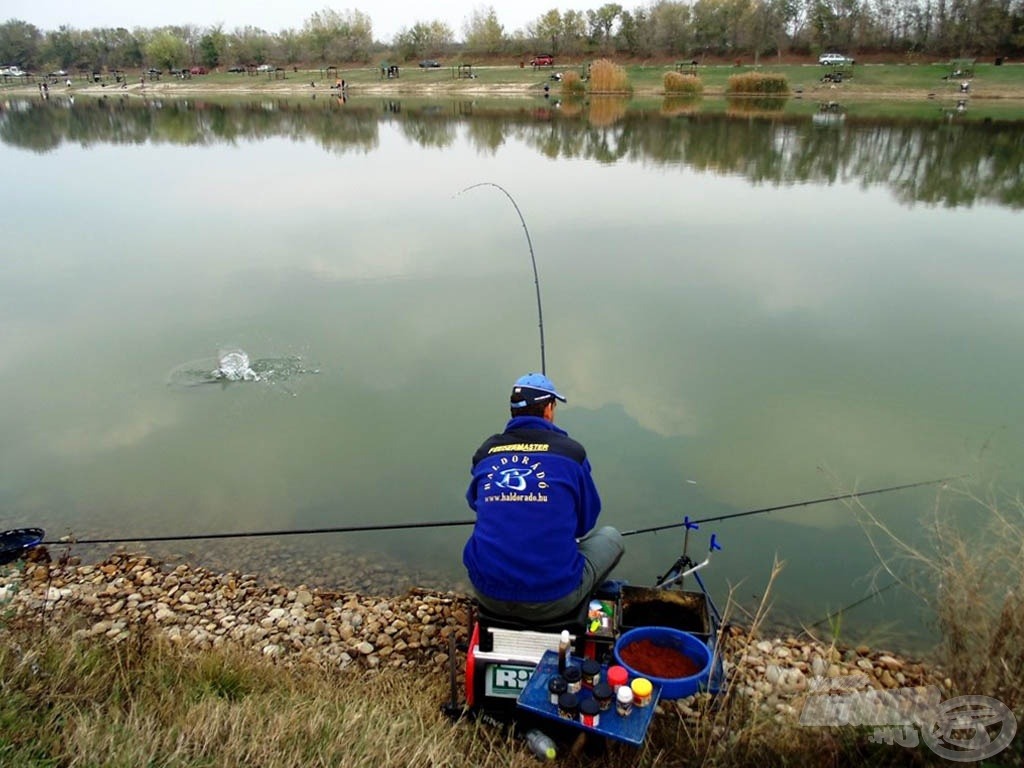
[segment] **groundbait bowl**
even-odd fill
[[[626,668],[632,677],[644,677],[659,685],[661,691],[660,698],[669,700],[683,698],[693,695],[707,685],[712,664],[712,653],[706,644],[693,634],[672,628],[656,626],[645,626],[630,630],[621,635],[614,646],[613,651],[617,663]],[[671,678],[660,677],[634,667],[622,659],[621,650],[644,639],[654,645],[680,654],[692,661],[698,671],[690,676]]]
[[[43,540],[45,533],[41,528],[22,528],[0,532],[0,564],[6,564],[12,562],[20,557],[28,550],[38,545]]]

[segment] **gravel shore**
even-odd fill
[[[331,670],[357,665],[368,670],[409,667],[447,673],[451,637],[461,648],[467,641],[473,606],[466,594],[412,588],[400,596],[374,596],[293,585],[267,584],[255,573],[219,572],[187,564],[166,565],[146,555],[116,553],[95,564],[49,562],[41,556],[21,567],[8,566],[0,577],[0,608],[10,617],[45,623],[70,620],[77,636],[119,643],[144,628],[159,633],[172,642],[204,650],[230,644],[283,664],[314,664]],[[725,633],[723,658],[731,687],[779,716],[796,716],[803,698],[820,680],[859,680],[866,689],[902,689],[933,685],[947,690],[950,684],[923,663],[870,647],[842,648],[794,637],[766,638],[752,636],[744,628],[732,626]],[[692,713],[690,700],[676,703],[683,715]]]

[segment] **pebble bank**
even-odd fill
[[[353,592],[334,592],[310,587],[263,584],[257,574],[215,571],[187,564],[165,565],[149,556],[117,553],[96,564],[46,562],[46,557],[0,570],[0,610],[29,620],[45,622],[77,617],[77,636],[119,642],[142,630],[155,631],[175,643],[202,649],[232,644],[282,664],[313,664],[333,670],[357,665],[369,671],[413,666],[447,675],[452,637],[460,648],[467,642],[473,603],[465,594],[414,589],[401,596],[368,596]],[[725,631],[723,659],[733,691],[781,717],[793,716],[816,679],[857,679],[874,690],[917,688],[931,684],[948,690],[949,682],[921,662],[867,647],[841,648],[801,638],[753,638],[743,627],[731,626]],[[691,700],[675,703],[683,715],[696,714]],[[461,675],[461,652],[456,662]]]

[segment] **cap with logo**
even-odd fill
[[[511,408],[521,408],[530,405],[544,402],[552,398],[566,402],[566,398],[558,392],[553,382],[543,374],[534,372],[525,375],[517,379],[513,386],[511,396]]]

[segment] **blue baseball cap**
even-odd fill
[[[553,397],[563,402],[567,402],[566,398],[558,392],[553,382],[543,374],[535,372],[524,375],[517,379],[512,388],[511,403],[511,408],[518,408],[537,403],[541,403]]]

